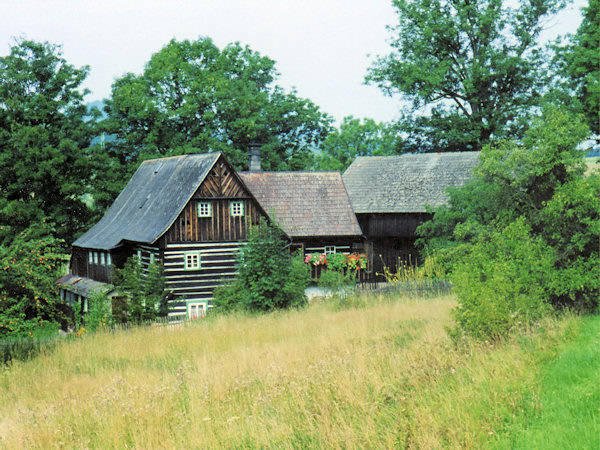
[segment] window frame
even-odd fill
[[[230,216],[233,217],[243,217],[245,213],[244,202],[242,201],[231,201],[230,204]]]
[[[324,249],[324,254],[333,254],[337,253],[337,247],[335,246],[325,246]]]
[[[184,270],[188,271],[195,270],[199,270],[202,268],[201,257],[201,252],[199,251],[188,251],[183,253],[183,258]],[[192,258],[196,257],[197,261],[193,264],[189,264],[188,261],[188,257]]]
[[[200,201],[198,202],[197,203],[197,216],[198,218],[202,218],[213,217],[213,213],[212,202],[206,201]],[[202,207],[206,207],[206,211],[204,212]]]

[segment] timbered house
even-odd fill
[[[407,154],[397,156],[359,157],[348,167],[343,176],[353,209],[360,225],[367,238],[369,264],[374,273],[382,273],[384,264],[395,272],[398,259],[418,264],[418,255],[415,248],[416,230],[418,226],[432,217],[428,207],[439,207],[448,201],[447,189],[464,185],[472,176],[472,170],[479,164],[479,152],[450,152],[444,153]]]
[[[99,222],[74,242],[69,275],[60,280],[59,286],[64,297],[75,294],[81,296],[83,291],[77,289],[78,284],[89,284],[88,280],[104,283],[111,283],[111,266],[122,267],[129,256],[138,255],[145,269],[158,257],[164,265],[167,285],[176,297],[170,304],[170,315],[202,316],[210,305],[214,288],[225,280],[235,276],[237,255],[247,238],[250,225],[259,223],[261,217],[266,217],[266,213],[239,176],[221,153],[196,154],[144,161],[118,197]]]

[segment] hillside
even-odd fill
[[[331,304],[315,303],[307,309],[260,316],[212,317],[181,327],[157,327],[83,336],[29,362],[17,362],[0,373],[0,448],[100,448],[331,447],[424,448],[447,447],[510,447],[516,442],[529,442],[526,432],[540,422],[555,432],[533,434],[541,448],[549,448],[557,435],[572,443],[594,444],[597,439],[599,390],[594,380],[599,360],[597,340],[600,323],[596,317],[587,321],[587,332],[582,334],[582,318],[571,317],[550,321],[531,331],[497,345],[452,345],[443,328],[451,324],[450,310],[455,304],[452,297],[412,300],[371,296],[355,301],[355,307],[342,309]],[[556,396],[550,408],[561,411],[557,424],[547,415],[544,372],[569,345],[581,335],[590,342],[572,347],[584,349],[577,378],[570,380],[571,397]],[[575,396],[581,401],[576,411],[568,411],[561,399],[572,403]]]

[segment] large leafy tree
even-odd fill
[[[194,152],[223,151],[237,169],[247,168],[249,144],[255,142],[264,143],[262,162],[265,169],[276,170],[302,169],[312,164],[312,149],[329,131],[330,118],[311,102],[288,92],[274,84],[277,74],[274,61],[236,42],[220,50],[208,37],[194,41],[172,41],[150,59],[141,75],[128,74],[116,81],[112,89],[112,98],[107,101],[107,131],[118,138],[106,147],[124,164],[134,163],[142,159]]]
[[[86,151],[89,145],[93,121],[86,120],[86,107],[83,101],[84,92],[80,87],[88,72],[88,67],[77,68],[67,63],[62,56],[60,47],[51,44],[22,40],[12,47],[9,55],[0,58],[0,224],[11,224],[10,229],[16,233],[44,220],[56,223],[55,235],[68,241],[72,240],[75,233],[81,229],[88,219],[88,209],[84,201],[91,170]]]
[[[437,210],[432,220],[417,229],[427,250],[451,269],[461,305],[457,314],[460,326],[477,326],[476,333],[493,334],[527,318],[522,315],[532,313],[537,317],[543,302],[559,307],[564,305],[590,311],[597,307],[600,293],[600,253],[598,237],[600,230],[600,177],[598,171],[587,174],[582,151],[579,146],[589,132],[582,118],[547,107],[521,140],[505,141],[484,147],[474,180],[468,185],[450,192],[450,204]],[[507,320],[498,328],[489,321]],[[502,317],[490,318],[498,312]]]
[[[396,127],[392,124],[378,123],[371,119],[358,119],[348,115],[343,121],[339,128],[332,131],[323,141],[320,148],[321,152],[316,157],[316,167],[322,170],[336,170],[343,171],[359,156],[383,156],[403,153],[404,148],[402,140],[398,134]]]
[[[528,112],[536,105],[544,83],[544,56],[537,42],[544,18],[556,12],[562,5],[562,0],[523,0],[515,9],[502,0],[393,0],[398,16],[398,25],[394,28],[393,51],[390,55],[378,58],[370,70],[366,80],[376,84],[388,94],[400,93],[413,104],[412,114],[404,117],[401,124],[415,150],[423,151],[466,150],[480,150],[483,145],[497,138],[520,136],[524,130]]]
[[[568,97],[568,104],[573,105],[573,93],[576,100],[576,109],[585,113],[590,130],[596,135],[600,135],[599,123],[600,103],[600,2],[596,0],[589,0],[588,6],[583,9],[583,20],[575,35],[569,37],[567,45],[557,47],[557,57],[555,61],[560,65],[558,71],[566,82]]]

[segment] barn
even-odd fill
[[[348,168],[342,176],[353,208],[361,228],[367,239],[367,254],[372,272],[377,273],[383,272],[383,264],[395,271],[399,259],[418,264],[418,254],[415,247],[416,231],[418,226],[432,217],[429,207],[439,207],[448,201],[447,188],[462,186],[473,177],[472,171],[479,164],[479,152],[450,152],[442,153],[407,154],[396,156],[358,157]]]

